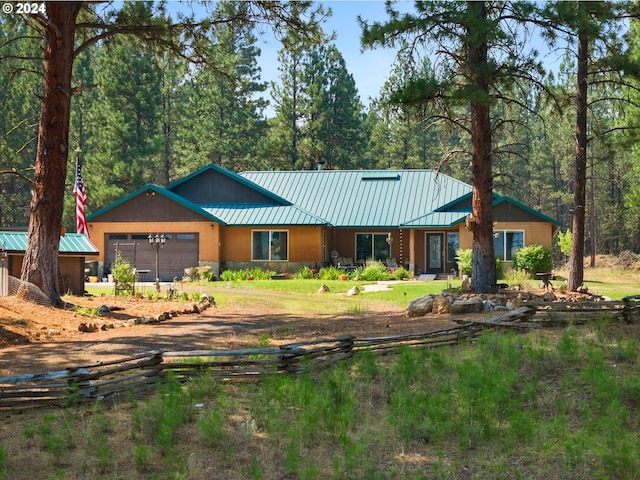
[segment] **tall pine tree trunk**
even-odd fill
[[[39,124],[38,141],[27,246],[21,273],[22,279],[33,283],[41,288],[55,306],[62,303],[58,280],[58,254],[65,188],[68,148],[71,102],[71,87],[76,19],[83,2],[46,2],[47,18],[44,58],[42,111]]]
[[[485,34],[477,33],[477,37],[469,41],[468,46],[470,77],[480,99],[471,103],[472,166],[472,202],[473,224],[472,265],[472,289],[476,292],[486,292],[494,288],[496,281],[495,254],[493,244],[492,185],[492,141],[490,115],[490,94],[486,68],[488,61],[488,41]],[[487,25],[487,10],[484,2],[467,2],[468,8],[478,20],[478,25]]]
[[[587,143],[587,87],[588,41],[586,33],[582,27],[578,33],[577,84],[576,108],[577,112],[576,131],[576,148],[574,194],[574,211],[572,229],[572,245],[569,270],[568,291],[575,291],[582,285],[584,276],[585,212],[586,195]]]

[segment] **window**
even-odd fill
[[[524,247],[524,231],[510,231],[504,230],[502,231],[494,231],[494,249],[496,258],[498,258],[504,261],[511,261],[517,250]]]
[[[196,240],[196,234],[194,233],[185,233],[181,234],[176,234],[176,240],[181,241],[185,240],[187,241],[191,241]]]
[[[384,262],[390,257],[390,249],[387,241],[388,233],[361,233],[356,235],[356,262],[363,262],[371,259]]]
[[[450,263],[456,263],[456,252],[459,248],[459,233],[455,232],[448,232],[447,235],[447,261]]]
[[[288,231],[268,231],[270,230],[261,231],[257,230],[252,232],[252,260],[277,261],[284,261],[288,260]]]

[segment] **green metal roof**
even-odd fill
[[[209,220],[223,225],[227,225],[223,220],[218,218],[210,213],[204,210],[198,205],[164,188],[152,184],[148,184],[128,195],[105,207],[95,212],[87,217],[87,222],[92,221],[99,216],[137,196],[147,192],[152,191],[169,199],[191,210]]]
[[[396,227],[406,222],[428,214],[438,208],[471,191],[471,186],[450,177],[431,170],[328,170],[326,171],[287,171],[245,172],[240,175],[287,200],[310,213],[325,220],[332,226],[358,228]]]
[[[263,226],[286,225],[328,225],[327,221],[309,213],[298,207],[293,205],[251,204],[217,204],[215,205],[202,205],[202,209],[215,216],[224,220],[227,225],[242,226]]]
[[[463,212],[434,212],[405,222],[400,226],[405,227],[445,228],[450,228],[464,221],[468,214]]]
[[[60,237],[59,250],[59,254],[74,255],[97,255],[99,252],[87,236],[83,234],[68,233],[64,236]],[[27,232],[4,231],[0,231],[0,246],[10,253],[22,253],[26,251],[27,243]]]

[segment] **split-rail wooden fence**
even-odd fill
[[[507,328],[530,329],[558,323],[561,316],[565,314],[565,321],[577,312],[581,317],[586,310],[591,316],[605,314],[624,317],[626,322],[637,322],[640,318],[640,295],[626,298],[621,302],[597,302],[569,305],[563,309],[556,307],[543,309],[541,305],[528,305],[490,319],[472,320],[465,318],[454,319],[460,325],[451,328],[423,333],[373,338],[358,338],[350,336],[293,343],[274,348],[226,350],[152,351],[117,360],[77,366],[57,371],[0,377],[0,408],[24,408],[110,400],[123,395],[136,394],[152,388],[170,378],[183,382],[205,373],[219,379],[254,380],[266,376],[286,373],[295,374],[307,371],[316,371],[353,356],[355,352],[367,350],[379,354],[393,353],[403,348],[433,348],[472,340],[488,328]]]

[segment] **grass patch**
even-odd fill
[[[22,425],[23,441],[9,442],[6,434],[0,437],[0,476],[13,479],[30,478],[31,471],[19,474],[14,463],[16,448],[42,469],[43,478],[90,478],[131,478],[122,472],[137,472],[141,478],[215,478],[214,471],[224,478],[378,479],[527,478],[637,478],[640,474],[639,404],[640,392],[640,365],[637,354],[638,344],[614,323],[600,320],[579,328],[571,327],[552,336],[537,332],[526,335],[488,331],[474,344],[438,349],[406,348],[396,355],[378,357],[366,351],[325,371],[305,375],[265,377],[259,384],[220,383],[206,374],[185,384],[169,382],[147,398],[131,405],[95,408],[80,407],[40,412]]]

